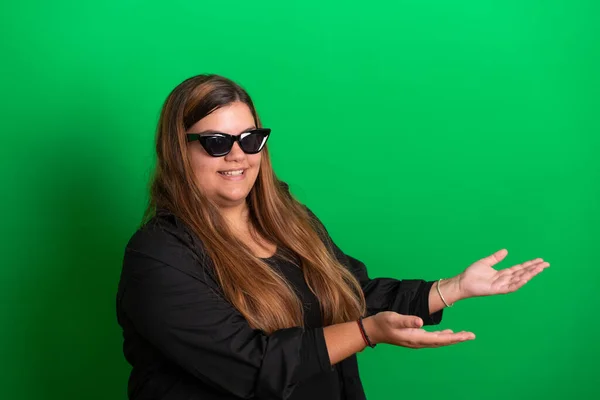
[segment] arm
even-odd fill
[[[463,299],[463,295],[460,289],[460,277],[458,276],[453,277],[453,278],[441,281],[439,287],[440,291],[449,305],[451,305],[456,302]],[[436,288],[437,282],[431,287],[429,294],[429,312],[433,314],[446,307]]]
[[[500,249],[492,254],[477,261],[469,266],[463,272],[456,276],[440,283],[440,291],[448,304],[467,298],[511,293],[519,289],[534,277],[551,265],[540,258],[532,259],[502,270],[492,268],[504,259],[508,253],[506,249]],[[432,311],[445,306],[439,294],[431,290],[430,297]]]
[[[440,322],[445,305],[436,288],[437,281],[407,280],[398,280],[386,278],[369,279],[364,264],[357,260],[344,254],[338,247],[333,244],[336,255],[342,264],[346,258],[349,263],[345,263],[359,280],[367,297],[367,305],[373,307],[389,307],[388,310],[403,314],[416,315],[422,318],[425,325],[432,325]],[[510,293],[516,291],[545,269],[551,265],[540,258],[532,259],[503,270],[496,270],[492,267],[502,261],[508,253],[506,249],[502,249],[473,263],[461,273],[449,279],[442,280],[439,287],[440,291],[449,305],[468,298]]]
[[[337,258],[352,271],[361,284],[367,302],[368,314],[373,315],[382,311],[393,311],[405,315],[414,315],[420,317],[426,325],[435,325],[441,322],[444,307],[435,287],[435,281],[428,281],[416,279],[407,279],[401,280],[393,278],[369,278],[366,266],[358,260],[345,254],[334,244]],[[348,263],[344,263],[344,258],[349,259]]]
[[[386,278],[369,279],[366,268],[363,263],[343,253],[329,238],[337,258],[350,269],[359,280],[367,298],[367,305],[373,307],[388,307],[387,310],[394,311],[401,314],[416,315],[422,318],[425,325],[434,325],[440,322],[445,305],[436,287],[438,281],[408,280],[398,280]],[[490,255],[475,262],[459,274],[449,279],[445,279],[440,282],[439,289],[447,303],[451,305],[458,301],[473,297],[486,296],[510,293],[516,291],[545,269],[551,265],[540,258],[535,258],[502,270],[495,270],[493,267],[504,259],[508,253],[506,249],[502,249]]]

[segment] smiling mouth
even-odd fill
[[[240,169],[238,170],[222,171],[218,171],[218,173],[224,176],[240,176],[244,174],[245,172],[245,170],[244,169]]]

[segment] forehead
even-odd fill
[[[219,108],[200,120],[190,127],[189,131],[194,132],[198,132],[206,130],[213,130],[225,133],[235,134],[247,129],[255,126],[254,119],[249,107],[245,103],[239,102],[235,102]]]

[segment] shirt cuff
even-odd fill
[[[302,370],[299,375],[299,381],[305,380],[316,373],[333,371],[333,367],[331,364],[324,335],[324,328],[318,328],[306,329],[303,334],[301,350],[302,366]]]
[[[429,294],[432,287],[437,281],[427,281],[424,288],[424,293],[426,300],[421,302],[421,308],[418,314],[422,319],[425,325],[436,325],[440,323],[442,319],[444,308],[430,315]]]

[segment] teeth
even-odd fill
[[[243,172],[243,170],[238,170],[236,171],[226,171],[220,172],[221,174],[229,176],[234,176],[241,175]]]

